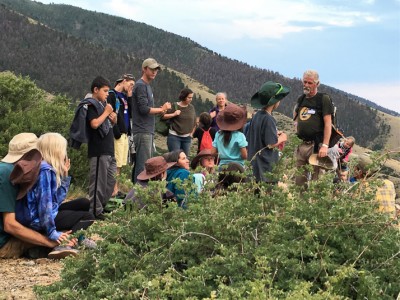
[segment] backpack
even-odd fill
[[[336,118],[336,113],[337,109],[333,102],[331,98],[329,97],[333,107],[333,113],[331,114],[332,122],[332,127],[331,134],[329,142],[329,148],[333,147],[340,139],[345,137],[344,136],[343,131],[337,127]],[[317,93],[316,105],[315,109],[321,116],[323,119],[322,112],[322,100],[325,95],[327,95],[325,93],[321,93]],[[295,115],[293,121],[297,118],[299,111],[300,108],[306,96],[304,93],[298,100],[297,103],[295,110]],[[316,137],[316,140],[319,142],[317,139],[321,139],[320,143],[321,142],[323,137]],[[312,108],[314,107],[309,107]]]
[[[212,143],[213,141],[210,132],[211,126],[207,131],[201,128],[202,132],[203,130],[203,135],[201,141],[199,150],[201,151],[205,149],[212,149]]]

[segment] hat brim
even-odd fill
[[[176,164],[176,162],[171,162],[167,163],[165,168],[164,168],[158,172],[157,173],[149,174],[144,169],[137,177],[137,179],[142,180],[147,180],[157,176],[161,174]]]
[[[241,119],[238,120],[234,123],[226,123],[223,117],[226,112],[225,110],[221,111],[217,116],[216,118],[216,122],[220,130],[230,131],[234,131],[239,130],[243,128],[247,121],[247,111],[243,108],[239,108],[242,109],[243,109],[244,112]]]
[[[29,148],[25,149],[24,148],[25,153],[21,154],[12,154],[8,153],[1,161],[7,163],[14,163],[21,159],[25,154],[34,149],[37,149],[36,145]]]
[[[148,68],[161,70],[161,66],[157,63],[156,64],[152,64],[147,66]]]
[[[309,158],[309,160],[308,160],[310,164],[316,166],[329,170],[333,170],[334,168],[334,166],[332,160],[328,157],[318,157],[318,155],[316,154],[312,154]]]
[[[194,157],[191,163],[191,167],[193,170],[197,168],[202,158],[209,156],[215,157],[214,158],[214,160],[216,163],[218,154],[216,152],[215,154],[207,153],[201,154],[201,152],[195,157]]]
[[[251,101],[251,106],[255,108],[263,108],[266,106],[271,106],[280,101],[287,96],[290,92],[290,88],[285,86],[282,86],[282,91],[276,95],[272,97],[267,101],[265,97],[263,97],[257,92],[252,96]]]

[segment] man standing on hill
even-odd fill
[[[132,180],[135,184],[138,175],[143,171],[145,161],[152,157],[154,145],[153,147],[155,125],[155,115],[164,113],[171,108],[170,102],[164,103],[161,107],[157,108],[154,107],[154,99],[152,90],[150,84],[155,78],[158,72],[161,68],[155,59],[151,58],[146,58],[142,64],[142,76],[136,83],[133,91],[132,100],[132,133],[133,139],[136,149],[136,155],[132,172]]]
[[[319,84],[320,86],[319,75],[315,70],[306,70],[303,75],[303,90],[304,94],[298,98],[296,108],[294,114],[294,119],[297,124],[297,136],[303,141],[298,147],[296,153],[296,164],[297,168],[307,166],[309,157],[314,153],[318,153],[318,157],[326,157],[327,155],[332,126],[332,115],[334,111],[331,99],[328,95],[317,91]],[[307,182],[307,173],[305,170],[304,174],[296,177],[296,184],[304,186]],[[314,166],[312,180],[316,180],[324,169]]]

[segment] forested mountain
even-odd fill
[[[231,60],[203,47],[189,39],[140,23],[100,13],[92,12],[67,5],[47,5],[26,0],[0,0],[1,10],[2,41],[8,41],[0,46],[0,70],[10,70],[19,74],[28,75],[47,91],[65,93],[74,97],[82,97],[86,92],[92,78],[98,74],[103,74],[111,79],[116,78],[121,72],[130,72],[139,78],[140,62],[147,57],[154,57],[165,66],[182,72],[203,83],[215,91],[226,91],[230,99],[237,102],[248,102],[251,96],[264,81],[271,80],[278,81],[293,88],[291,94],[282,102],[279,111],[290,117],[296,99],[302,92],[301,82],[297,79],[289,79],[276,72],[253,67],[235,60]],[[338,109],[338,122],[347,134],[354,135],[361,145],[380,149],[386,142],[381,138],[390,131],[390,127],[381,120],[376,110],[361,104],[364,100],[323,84],[319,90],[331,94]],[[167,71],[161,73],[153,85],[157,99],[174,99],[183,84],[175,73]],[[19,11],[18,15],[10,10]]]

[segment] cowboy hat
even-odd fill
[[[137,179],[142,180],[147,180],[165,172],[168,169],[176,164],[176,162],[173,162],[167,163],[163,156],[157,156],[147,160],[145,163],[145,167],[143,171],[137,176]]]
[[[240,129],[243,128],[243,127],[247,120],[247,111],[243,108],[235,104],[230,103],[226,106],[224,110],[220,111],[216,118],[216,122],[218,126],[221,130],[231,131],[235,131]]]
[[[198,153],[193,159],[191,163],[191,167],[192,169],[196,169],[196,168],[199,164],[202,158],[205,157],[210,156],[214,157],[215,162],[216,161],[217,155],[217,153],[212,153],[211,149],[204,149]]]

